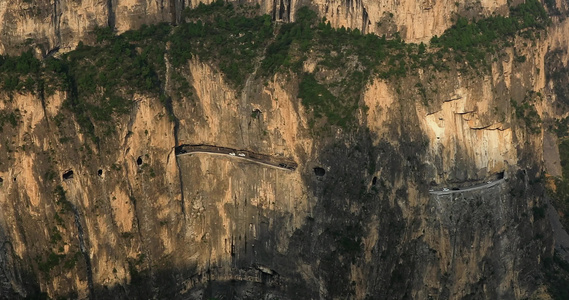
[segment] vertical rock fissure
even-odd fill
[[[251,83],[256,77],[257,72],[261,65],[261,64],[265,57],[265,55],[261,55],[255,63],[255,67],[252,73],[248,77],[242,90],[241,95],[241,102],[242,106],[240,107],[247,109],[249,105],[249,95],[254,94],[253,92]],[[239,124],[239,130],[241,133],[241,139],[244,146],[249,145],[250,141],[247,134],[244,134],[243,128],[248,128],[247,124],[248,120],[247,121],[244,117]],[[266,53],[268,46],[264,48],[262,53]],[[270,45],[274,39],[274,37],[269,44],[268,42],[267,45]],[[244,139],[247,138],[247,140]]]
[[[292,18],[291,20],[291,2],[293,1],[289,0],[285,0],[287,4],[286,7],[285,16],[286,14],[286,20],[287,22],[291,22]]]
[[[43,114],[45,121],[46,127],[48,132],[51,132],[50,124],[49,119],[49,115],[47,110],[47,106],[45,96],[45,88],[42,86],[39,90],[39,97],[41,102]]]
[[[455,267],[455,260],[456,248],[458,224],[458,219],[454,220],[450,219],[452,225],[452,222],[456,222],[457,226],[454,226],[452,236],[451,234],[452,243],[451,262],[450,269],[451,267],[451,269]],[[454,195],[450,194],[450,202],[452,203],[457,200],[452,196]],[[451,217],[452,219],[452,215],[451,213]]]
[[[179,24],[182,20],[181,21],[182,15],[182,13],[185,8],[185,1],[183,0],[170,0],[170,3],[171,21],[173,25]]]
[[[178,170],[179,176],[180,189],[181,199],[181,211],[185,222],[186,218],[185,207],[184,188],[182,177],[182,172],[176,156],[176,165]]]
[[[4,232],[4,228],[0,227],[0,297],[4,296],[7,299],[14,297],[25,295],[25,292],[21,290],[20,286],[21,278],[19,271],[14,265],[13,258],[14,254],[11,242]]]
[[[86,269],[87,277],[90,299],[95,299],[95,296],[93,280],[92,267],[90,257],[85,244],[83,227],[80,221],[80,216],[76,206],[72,204],[74,215],[75,223],[78,233],[78,235],[80,250],[84,257],[86,265]]]
[[[369,18],[367,11],[365,7],[364,8],[362,3],[363,18],[362,16],[362,27],[361,32],[362,34],[366,34],[368,30],[368,26]]]
[[[181,203],[181,211],[185,222],[186,218],[185,207],[184,186],[182,178],[182,171],[178,160],[178,156],[174,155],[174,160],[175,158],[176,165],[178,172],[178,176],[180,187]],[[177,117],[174,126],[174,135],[175,145],[179,145],[178,139],[179,123]],[[175,154],[175,150],[174,149],[174,154]]]
[[[279,14],[278,19],[284,21],[286,21],[284,17],[286,12],[286,6],[284,2],[285,0],[280,0],[279,7]]]
[[[135,212],[134,217],[136,224],[136,229],[138,232],[139,237],[142,241],[142,235],[141,231],[140,220],[138,216],[138,208],[136,199],[134,196],[134,190],[130,182],[127,182],[128,187],[128,191],[129,197],[133,207],[133,211]]]
[[[185,6],[185,2],[184,0],[180,0],[180,5],[178,10],[179,12],[179,20],[177,21],[182,22],[183,11],[185,10],[186,4]]]
[[[170,16],[170,22],[174,25],[176,25],[178,22],[178,9],[177,9],[179,2],[179,0],[170,0],[168,1],[168,5]],[[161,1],[161,7],[163,7],[163,1]]]
[[[53,12],[52,17],[53,21],[54,31],[56,38],[55,44],[50,46],[53,48],[56,48],[60,46],[61,42],[60,20],[60,15],[58,11],[59,9],[60,4],[60,0],[55,0],[53,4]]]
[[[277,8],[277,1],[279,0],[273,0],[272,5],[272,13],[271,11],[273,21],[276,21],[277,20],[277,16],[276,12]]]
[[[186,218],[185,208],[184,187],[182,177],[182,171],[178,159],[177,155],[173,155],[176,162],[176,166],[178,171],[178,175],[180,187],[181,203],[181,211],[185,222]],[[170,83],[170,79],[172,75],[171,70],[172,67],[169,61],[167,53],[164,57],[166,71],[165,72],[165,76],[163,92],[168,95],[171,90]],[[173,130],[174,142],[175,146],[179,146],[179,138],[178,136],[180,124],[179,120],[174,113],[172,105],[170,105],[170,111],[172,116],[174,116],[174,125]],[[184,6],[184,1],[181,1],[182,8]],[[173,153],[175,154],[175,149]]]
[[[114,29],[115,27],[115,14],[113,6],[113,0],[107,0],[108,19],[108,24],[109,28]]]

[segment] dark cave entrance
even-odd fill
[[[72,179],[74,175],[74,172],[71,170],[67,170],[69,171],[64,172],[62,176],[63,179],[65,180]]]
[[[316,167],[313,169],[316,176],[324,176],[326,172],[324,168],[318,167]]]
[[[505,171],[500,171],[502,172],[497,173],[497,179],[503,179],[505,175]]]

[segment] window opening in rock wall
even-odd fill
[[[324,176],[326,172],[325,169],[324,169],[320,167],[316,167],[313,169],[316,176]]]
[[[71,170],[64,172],[62,176],[63,179],[65,180],[72,179],[73,177],[74,172]]]

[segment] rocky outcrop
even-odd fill
[[[516,115],[511,103],[531,96],[538,114],[544,118],[551,114],[556,82],[546,77],[548,58],[552,52],[567,46],[566,22],[557,24],[531,47],[518,40],[490,65],[490,71],[481,75],[452,69],[441,73],[421,71],[399,80],[374,79],[363,90],[356,129],[320,131],[310,126],[310,113],[297,97],[299,78],[293,72],[262,78],[250,73],[239,90],[229,83],[215,65],[194,57],[178,71],[191,90],[177,97],[172,80],[172,66],[166,65],[163,93],[173,97],[169,104],[155,94],[134,93],[132,107],[125,115],[114,115],[109,124],[93,124],[100,141],[87,134],[65,104],[66,90],[48,96],[26,92],[3,93],[0,105],[3,115],[0,157],[0,298],[39,296],[112,299],[137,298],[268,298],[443,299],[456,298],[521,299],[530,297],[539,288],[542,258],[551,256],[553,245],[549,224],[543,217],[542,130],[531,130]],[[5,52],[29,36],[46,45],[45,49],[72,47],[95,26],[111,26],[123,31],[150,22],[179,19],[179,8],[197,4],[174,1],[163,7],[151,2],[83,1],[81,5],[56,3],[58,25],[50,29],[32,26],[41,16],[23,15],[10,4],[0,6],[3,25],[17,13],[30,20],[28,25],[2,31]],[[449,27],[448,15],[461,10],[463,4],[415,3],[371,4],[352,2],[347,4],[313,3],[336,26],[349,25],[367,32],[407,28],[404,34],[410,40],[423,40]],[[203,153],[176,156],[176,146],[185,145],[215,145],[294,160],[299,165],[293,172],[230,157]],[[460,188],[486,181],[503,172],[507,179],[488,189],[433,195],[428,189]],[[294,18],[286,13],[298,3],[262,3],[262,9],[278,9],[278,19]],[[478,2],[481,7],[464,11],[499,12],[506,4]],[[388,15],[400,6],[424,22],[421,29],[402,13]],[[393,23],[386,27],[369,25],[377,21]],[[50,39],[52,32],[65,33],[56,39]],[[22,8],[40,5],[23,1]],[[305,65],[305,72],[318,72]]]
[[[367,1],[363,0],[347,1],[322,1],[314,1],[321,15],[325,17],[336,27],[356,28],[365,33],[385,34],[389,36],[399,31],[403,39],[413,42],[428,42],[432,36],[441,34],[454,23],[452,19],[458,15],[487,16],[496,13],[504,14],[508,11],[506,1],[383,1]]]
[[[40,1],[16,0],[6,2],[0,5],[0,54],[16,54],[32,46],[36,48],[38,55],[52,54],[56,51],[68,51],[75,48],[80,41],[90,43],[94,42],[93,30],[98,27],[111,27],[119,33],[138,28],[143,24],[154,24],[162,22],[175,23],[181,21],[183,8],[195,7],[201,3],[209,4],[214,1],[199,1],[179,0],[169,1],[147,0],[94,0],[76,1],[66,0]],[[504,14],[508,12],[506,1],[422,1],[392,1],[382,2],[362,0],[323,1],[317,0],[308,3],[294,0],[276,0],[264,1],[258,0],[248,4],[259,4],[259,13],[272,15],[273,20],[294,21],[294,13],[302,5],[311,5],[323,17],[330,21],[333,27],[344,27],[358,29],[362,32],[390,36],[399,32],[404,39],[412,42],[429,41],[432,36],[441,34],[453,24],[453,18],[457,15],[465,15],[473,17],[488,16],[494,13]]]
[[[496,75],[478,78],[461,75],[439,82],[440,96],[425,105],[411,88],[393,89],[393,82],[377,80],[367,86],[362,100],[370,108],[359,121],[364,129],[319,137],[312,134],[307,113],[294,94],[298,80],[289,74],[277,74],[265,83],[252,73],[241,91],[230,86],[216,67],[193,58],[183,70],[193,92],[173,100],[170,112],[156,97],[136,93],[130,114],[113,120],[115,129],[98,144],[82,133],[79,126],[62,104],[66,94],[61,91],[45,99],[28,93],[12,95],[14,101],[2,103],[4,111],[14,113],[17,123],[4,126],[1,174],[3,180],[0,200],[4,245],[11,245],[2,255],[0,262],[8,265],[0,276],[5,295],[31,296],[37,290],[56,296],[123,298],[148,296],[181,298],[224,297],[234,293],[243,297],[324,298],[348,296],[357,298],[458,297],[522,298],[531,295],[536,281],[527,276],[539,271],[540,257],[549,254],[547,223],[533,216],[532,209],[541,205],[539,185],[529,184],[540,178],[539,156],[527,157],[541,137],[515,125],[508,110],[503,116],[491,107],[503,105],[503,97],[516,97],[517,89],[540,89],[539,83],[513,75],[509,78],[496,61]],[[299,163],[295,171],[277,169],[233,158],[202,153],[176,156],[175,147],[182,144],[216,145],[293,159]],[[509,176],[509,182],[487,191],[438,198],[428,193],[430,182],[441,184],[482,180],[504,170]],[[532,64],[513,65],[511,75]],[[413,86],[422,78],[416,77],[403,84]],[[489,86],[505,86],[499,95]],[[73,177],[62,175],[72,169]]]
[[[184,5],[183,1],[169,1],[137,0],[127,1],[105,0],[69,1],[65,0],[37,1],[17,0],[3,3],[0,7],[0,34],[2,42],[0,44],[0,53],[14,54],[26,49],[31,45],[36,46],[39,54],[46,55],[54,50],[68,51],[75,48],[80,41],[92,42],[94,37],[92,33],[95,28],[108,26],[120,32],[138,28],[143,24],[152,24],[162,22],[174,22],[180,18]]]

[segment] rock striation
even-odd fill
[[[94,38],[91,34],[96,27],[111,27],[119,33],[138,28],[143,24],[153,24],[164,22],[175,24],[181,20],[184,9],[197,7],[201,3],[208,4],[215,1],[200,1],[178,0],[167,1],[151,0],[86,0],[82,1],[64,0],[13,0],[0,4],[0,54],[15,54],[31,45],[35,46],[38,53],[45,56],[60,51],[68,51],[75,48],[80,41],[92,42]],[[507,1],[424,1],[420,2],[407,0],[403,1],[331,0],[315,0],[308,3],[294,0],[280,0],[260,1],[247,2],[258,4],[262,13],[271,15],[273,20],[286,21],[294,21],[294,13],[300,6],[309,4],[323,17],[330,21],[333,27],[343,27],[357,29],[364,33],[392,36],[398,31],[405,40],[412,42],[428,42],[432,36],[441,34],[453,24],[453,18],[458,15],[473,17],[481,17],[508,13]]]
[[[553,254],[554,242],[550,225],[539,213],[544,207],[543,129],[531,130],[517,119],[511,103],[531,97],[540,118],[557,118],[555,80],[549,77],[551,53],[563,52],[555,67],[566,66],[569,43],[569,20],[556,20],[546,34],[529,46],[520,38],[490,65],[490,72],[484,75],[454,69],[443,72],[420,71],[400,80],[374,79],[366,84],[360,99],[365,108],[358,110],[357,129],[316,132],[310,121],[311,113],[298,98],[299,75],[283,72],[265,79],[250,73],[240,89],[230,84],[217,65],[193,57],[183,67],[182,78],[191,92],[177,96],[172,67],[166,59],[165,82],[162,93],[174,98],[170,104],[160,97],[142,92],[132,95],[132,109],[120,117],[113,116],[111,128],[95,125],[103,140],[91,138],[66,106],[69,89],[43,96],[29,91],[0,94],[3,121],[0,148],[0,299],[48,296],[87,299],[169,298],[176,299],[236,298],[241,299],[406,299],[525,299],[536,295],[543,286],[542,261]],[[110,26],[120,33],[149,23],[180,21],[182,8],[198,6],[196,1],[16,1],[0,3],[0,53],[18,53],[28,41],[44,56],[57,49],[71,50],[81,41],[89,41],[91,31],[98,26]],[[368,1],[316,1],[310,3],[336,27],[346,26],[370,33],[391,35],[398,31],[407,41],[426,41],[450,27],[454,13],[482,16],[508,11],[505,1],[450,2]],[[177,155],[184,145],[209,145],[263,154],[268,160],[294,162],[296,169],[276,168],[242,159],[208,153]],[[292,21],[297,2],[259,2],[261,9],[281,21]],[[499,178],[505,179],[488,189],[460,192],[460,188]],[[429,189],[459,188],[446,195],[432,195]],[[417,83],[426,88],[423,97],[417,91]],[[302,72],[316,72],[307,63]]]

